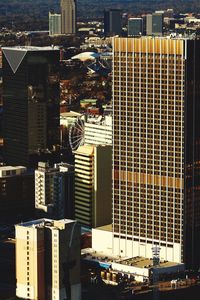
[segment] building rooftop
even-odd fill
[[[93,155],[94,153],[94,146],[92,145],[81,145],[83,146],[79,146],[77,150],[76,149],[75,154],[89,155]]]
[[[72,118],[70,117],[78,118],[76,117],[81,116],[81,114],[77,112],[71,111],[69,112],[62,112],[60,115],[61,118]]]
[[[75,223],[76,221],[68,219],[55,220],[43,218],[41,219],[39,219],[26,222],[18,224],[15,226],[30,227],[48,227],[57,228],[64,227],[62,226],[71,223]]]
[[[10,66],[14,74],[17,71],[28,51],[29,52],[53,51],[57,51],[60,49],[57,47],[52,46],[44,47],[26,46],[17,46],[13,47],[2,47],[2,50],[6,59]]]
[[[100,227],[95,228],[95,230],[100,230],[112,232],[112,224],[107,224],[109,225],[105,225]]]
[[[187,36],[183,36],[182,34],[178,34],[174,35],[168,34],[170,35],[162,36],[145,36],[129,37],[131,36],[125,37],[119,37],[117,36],[113,38],[116,39],[132,39],[139,40],[137,39],[148,40],[182,40],[186,41],[188,40],[192,40],[196,39],[196,36],[192,34],[188,34]]]
[[[135,257],[126,259],[119,260],[117,263],[119,263],[123,265],[133,266],[139,268],[152,268],[153,266],[153,259],[149,259],[144,257],[138,256]],[[167,261],[163,260],[165,261],[160,261],[160,266],[159,264],[158,268],[169,267],[176,266],[178,263]]]
[[[0,166],[0,171],[10,171],[15,170],[26,169],[26,167],[22,166],[2,166],[1,168]]]
[[[59,48],[55,46],[47,46],[43,47],[35,46],[14,46],[12,47],[2,47],[3,52],[4,51],[6,50],[21,51],[25,52],[32,51],[52,51],[59,50]]]
[[[93,260],[104,262],[111,262],[119,260],[119,256],[115,255],[112,255],[105,252],[100,252],[93,250],[95,249],[89,248],[85,248],[81,250],[81,255],[83,259],[90,260],[92,261]]]
[[[23,166],[4,166],[0,167],[0,177],[8,177],[13,176],[20,175],[26,172],[27,172],[27,168]]]

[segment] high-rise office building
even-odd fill
[[[75,219],[79,221],[82,224],[91,227],[96,227],[101,226],[107,224],[111,222],[112,200],[112,149],[110,145],[85,145],[79,147],[75,152]]]
[[[143,33],[143,19],[141,18],[129,18],[128,21],[128,36],[141,36]]]
[[[34,173],[29,171],[28,172],[26,167],[19,166],[15,167],[11,166],[2,166],[0,169],[0,216],[1,222],[9,222],[10,219],[14,222],[18,222],[20,218],[25,217],[30,217],[34,215]]]
[[[145,22],[145,26],[146,28],[145,27],[146,31],[145,29],[146,35],[152,35],[152,14],[146,14],[148,15],[144,16]]]
[[[191,39],[149,38],[144,37],[140,38],[114,38],[113,51],[113,125],[114,129],[113,136],[113,251],[119,255],[152,257],[152,245],[158,244],[161,249],[160,255],[162,259],[177,262],[183,262],[193,267],[200,265],[200,251],[199,247],[200,229],[200,205],[198,200],[200,191],[199,168],[199,144],[200,136],[199,115],[200,111],[199,98],[200,70],[199,71],[200,58],[198,54],[200,50],[200,41]]]
[[[108,10],[104,10],[104,34],[107,35],[121,35],[122,31],[122,18],[121,14],[122,14],[121,10],[117,9],[110,9]]]
[[[147,35],[162,36],[163,32],[163,14],[158,12],[156,12],[151,15],[152,14],[148,14],[146,17],[146,33]]]
[[[49,12],[49,35],[57,35],[61,34],[61,14],[57,14]]]
[[[36,299],[45,300],[62,300],[66,299],[77,300],[81,300],[80,269],[80,228],[75,221],[65,219],[56,221],[48,219],[41,219],[19,224],[15,226],[16,236],[16,281],[17,279],[16,293],[17,297],[25,299],[38,300]]]
[[[76,0],[61,0],[60,4],[61,10],[61,33],[64,34],[75,34],[76,32],[76,4],[77,6]]]
[[[42,162],[38,162],[38,168],[35,172],[35,207],[39,213],[45,212],[47,215],[52,217],[56,219],[67,218],[74,218],[74,167],[65,163],[55,164],[55,167],[49,167],[48,163]]]
[[[59,144],[59,98],[60,94],[59,85],[59,50],[52,47],[26,47],[3,47],[3,106],[4,110],[3,121],[4,151],[4,158],[5,162],[14,165],[30,165],[30,156],[40,150],[47,149],[51,150],[55,144]]]
[[[163,14],[161,13],[153,13],[152,16],[152,34],[156,36],[162,36],[163,34]]]

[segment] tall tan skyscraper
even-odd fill
[[[64,34],[75,34],[76,32],[76,0],[61,0],[60,4],[61,8],[61,33]]]
[[[78,148],[75,152],[75,219],[79,221],[82,224],[91,227],[96,227],[101,226],[107,224],[111,222],[112,202],[112,149],[111,145],[83,145]]]
[[[78,225],[75,221],[63,219],[58,221],[46,219],[41,219],[23,223],[15,226],[16,232],[16,275],[17,283],[16,294],[18,298],[37,300],[62,300],[66,299],[77,300],[81,300],[80,269],[80,229]]]
[[[200,126],[199,122],[200,106],[199,102],[200,92],[200,55],[200,40],[187,39],[152,38],[141,37],[143,38],[114,38],[113,51],[113,103],[114,109],[113,138],[113,251],[118,255],[152,257],[152,245],[158,244],[161,249],[161,259],[177,262],[184,262],[194,267],[199,265],[200,261],[199,241],[200,233],[200,178],[199,174],[200,156]]]

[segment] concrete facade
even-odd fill
[[[76,0],[61,0],[60,6],[61,8],[61,33],[64,34],[75,34],[76,32]]]
[[[87,226],[91,227],[95,227],[99,226],[104,225],[111,222],[111,218],[112,202],[111,198],[112,178],[111,165],[112,159],[111,150],[112,150],[110,145],[85,145],[79,147],[75,152],[75,218],[81,223]]]
[[[72,300],[81,300],[80,271],[80,229],[76,222],[64,219],[57,221],[45,219],[37,220],[16,225],[16,275],[17,281],[16,296],[22,298],[36,300],[62,300],[70,298],[70,294]]]

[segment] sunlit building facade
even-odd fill
[[[75,34],[76,32],[76,0],[61,0],[60,4],[61,10],[61,33],[64,34]]]
[[[75,152],[75,219],[79,221],[82,225],[94,228],[100,226],[110,223],[112,218],[111,216],[112,210],[112,150],[111,145],[83,145],[78,148]]]
[[[64,219],[56,221],[49,219],[39,219],[19,224],[15,226],[16,249],[16,296],[25,299],[37,300],[38,299],[43,300],[47,299],[52,300],[63,300],[67,299],[76,300],[81,300],[80,267],[80,228],[76,222],[68,219]]]
[[[185,262],[194,267],[200,264],[199,254],[200,204],[199,206],[200,186],[199,174],[200,154],[199,148],[200,138],[199,114],[200,110],[199,100],[200,90],[200,76],[199,63],[200,41],[187,39],[151,38],[141,37],[143,38],[114,38],[113,51],[113,186],[113,252],[119,255],[152,257],[152,246],[156,244],[161,248],[161,259],[177,262]]]

